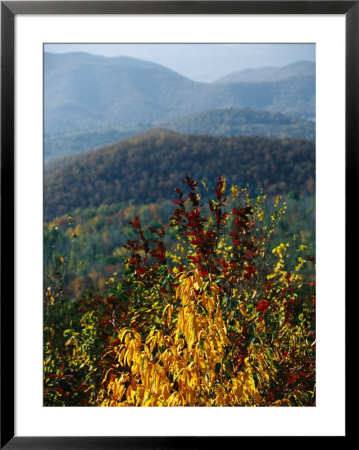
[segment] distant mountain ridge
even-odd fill
[[[307,120],[289,117],[280,113],[254,110],[247,108],[223,108],[214,110],[205,111],[176,119],[172,121],[153,124],[158,127],[186,134],[209,134],[215,136],[258,136],[284,138],[302,138],[315,141],[315,123]],[[139,133],[146,130],[139,128],[127,129],[105,128],[72,133],[64,136],[45,137],[45,163],[57,158],[106,145]]]
[[[111,58],[81,53],[56,54],[44,53],[44,76],[45,136],[71,133],[81,130],[109,127],[142,128],[152,126],[154,122],[173,120],[183,116],[207,110],[228,107],[247,107],[272,111],[277,111],[297,117],[315,117],[315,77],[309,76],[296,78],[295,82],[290,79],[272,82],[248,83],[202,83],[193,81],[163,66],[129,57],[119,57]]]
[[[227,83],[250,82],[254,83],[267,82],[272,82],[281,81],[293,78],[306,77],[314,77],[316,72],[316,66],[314,62],[304,61],[300,61],[286,66],[276,67],[266,67],[242,70],[243,71],[234,72],[218,79],[214,83]]]
[[[82,53],[74,54],[45,54],[44,58],[45,74],[44,90],[45,122],[45,135],[71,132],[87,128],[122,125],[129,127],[144,125],[141,121],[145,121],[146,125],[151,122],[158,114],[165,115],[171,111],[167,104],[166,96],[169,90],[188,90],[196,83],[162,66],[152,63],[128,57],[109,58]]]
[[[196,81],[211,82],[230,73],[250,68],[269,66],[284,66],[302,60],[315,61],[315,44],[305,44],[276,43],[268,44],[208,44],[204,43],[178,44],[109,44],[76,44],[45,44],[45,51],[54,53],[83,52],[111,57],[122,55],[144,60],[148,60],[167,67]]]
[[[262,187],[268,195],[275,195],[295,190],[303,194],[315,192],[315,143],[302,139],[272,139],[260,137],[220,137],[193,135],[185,135],[166,130],[156,129],[118,142],[107,146],[56,161],[44,180],[44,212],[46,220],[65,214],[71,213],[77,208],[86,208],[121,202],[139,204],[171,200],[171,194],[187,173],[200,180],[205,179],[211,184],[220,176],[225,175],[231,183],[242,185],[249,183],[254,190]]]
[[[161,124],[161,127],[171,130],[186,134],[209,134],[215,136],[255,136],[285,138],[302,138],[310,140],[315,140],[315,122],[302,119],[290,117],[278,112],[261,111],[248,108],[224,108],[197,113],[165,123]]]

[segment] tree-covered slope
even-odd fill
[[[287,138],[304,138],[310,140],[315,140],[315,122],[287,116],[280,113],[255,110],[248,108],[223,108],[193,114],[155,125],[167,129],[186,134],[209,134],[215,136],[257,136]],[[46,163],[55,159],[109,144],[144,131],[144,129],[136,128],[102,128],[71,133],[61,136],[51,136],[45,137],[44,148],[45,159]]]
[[[286,138],[304,138],[310,140],[315,140],[315,122],[302,119],[287,116],[281,113],[255,110],[248,108],[224,108],[213,110],[200,112],[162,124],[161,127],[187,134],[209,134],[215,136],[256,136]]]
[[[82,151],[89,150],[116,142],[117,141],[144,131],[143,129],[135,128],[116,128],[109,127],[90,130],[73,132],[58,136],[45,136],[44,141],[44,153],[45,163],[48,167],[51,165],[51,161],[67,156],[73,155]]]
[[[49,219],[72,211],[77,208],[85,208],[121,202],[140,204],[163,201],[171,198],[171,193],[187,173],[195,175],[197,179],[213,180],[222,175],[226,175],[230,182],[242,185],[249,183],[254,187],[263,187],[267,194],[279,194],[294,190],[302,194],[313,193],[315,185],[315,143],[302,139],[286,140],[252,137],[221,137],[185,135],[165,130],[153,130],[104,147],[60,160],[44,178],[44,205],[45,219]]]

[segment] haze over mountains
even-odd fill
[[[45,216],[51,219],[58,214],[68,214],[75,208],[84,208],[119,202],[133,202],[137,204],[163,201],[188,171],[197,178],[213,182],[218,176],[225,175],[234,183],[249,183],[254,190],[262,186],[270,195],[284,193],[294,190],[304,195],[312,195],[314,191],[315,167],[315,122],[311,119],[315,117],[315,62],[301,61],[282,67],[264,67],[232,73],[211,83],[194,81],[158,64],[126,56],[112,57],[99,56],[83,53],[44,54],[45,155]]]
[[[122,44],[90,44],[81,43],[77,44],[45,44],[45,51],[51,53],[85,52],[95,55],[111,57],[126,56],[153,62],[164,66],[188,78],[202,82],[212,82],[231,73],[245,70],[249,68],[270,67],[280,67],[292,64],[298,61],[315,61],[315,44],[307,44],[286,43],[278,44],[235,44],[231,43],[221,44],[195,43],[187,44]]]
[[[219,177],[226,177],[229,196],[231,185],[248,186],[248,193],[255,198],[263,189],[266,199],[263,225],[269,224],[276,195],[283,195],[288,207],[287,219],[282,220],[273,242],[290,242],[294,236],[314,254],[315,244],[315,65],[315,45],[231,44],[106,45],[45,45],[45,50],[62,49],[67,53],[44,53],[44,269],[54,268],[55,278],[67,263],[65,287],[70,296],[78,296],[84,288],[104,286],[108,277],[120,272],[126,252],[122,244],[135,236],[129,222],[137,216],[144,227],[161,228],[174,212],[175,187],[187,191],[182,182],[187,173],[198,181],[201,203],[206,204]],[[170,249],[177,244],[172,227],[168,227],[167,240]],[[96,55],[84,52],[84,48],[95,48],[100,54]],[[296,261],[297,255],[294,249],[291,258]],[[242,202],[242,191],[237,202]],[[207,190],[200,181],[206,181]]]
[[[315,77],[315,63],[307,61],[298,61],[298,62],[282,67],[264,67],[252,69],[248,69],[228,74],[227,75],[216,80],[215,83],[228,83],[249,82],[253,83],[282,81],[293,78],[310,77]]]
[[[315,123],[304,119],[292,118],[281,113],[254,110],[247,108],[224,108],[196,113],[167,122],[159,122],[152,125],[186,134],[206,134],[216,136],[258,136],[284,138],[303,138],[315,141]],[[105,128],[75,132],[60,136],[50,136],[45,139],[45,150],[46,160],[49,162],[61,157],[109,144],[144,131],[149,127],[137,128],[119,128]]]
[[[311,140],[315,140],[315,125],[313,121],[297,118],[293,118],[277,112],[255,110],[248,108],[229,108],[220,109],[205,111],[193,114],[161,124],[161,127],[182,133],[193,134],[209,134],[215,136],[256,136],[286,138],[303,138]]]
[[[163,66],[150,62],[128,57],[117,57],[111,58],[84,53],[44,54],[45,141],[45,159],[49,160],[113,142],[144,130],[159,126],[179,131],[198,134],[207,133],[227,136],[244,134],[283,137],[303,137],[314,140],[313,123],[303,121],[315,117],[315,63],[301,62],[280,68],[262,68],[231,74],[213,83],[202,83],[193,81]],[[268,114],[264,112],[279,112],[289,117]],[[242,122],[233,127],[234,122],[240,115]],[[249,111],[249,109],[261,110],[261,114]],[[256,121],[250,123],[252,117],[257,117]],[[186,123],[191,123],[189,129]]]
[[[192,81],[160,65],[127,57],[109,58],[80,53],[58,55],[45,53],[45,134],[50,135],[76,131],[97,127],[110,126],[131,127],[149,125],[156,121],[165,121],[201,111],[226,107],[247,107],[281,112],[293,116],[310,118],[314,117],[315,100],[315,87],[314,76],[297,76],[294,69],[292,78],[270,82],[202,83]]]

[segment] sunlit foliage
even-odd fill
[[[272,238],[278,223],[286,210],[286,205],[278,196],[267,220],[263,194],[252,200],[246,190],[233,186],[227,189],[225,177],[218,178],[212,198],[202,203],[200,191],[208,191],[206,184],[185,176],[186,190],[176,189],[175,209],[167,226],[143,228],[138,216],[129,222],[136,236],[124,245],[128,253],[124,274],[118,282],[112,278],[108,280],[108,295],[104,297],[85,296],[66,306],[55,300],[46,302],[45,357],[45,405],[133,406],[302,406],[315,405],[315,292],[314,259],[303,244],[298,245],[295,262],[287,256],[294,241],[273,244]],[[165,237],[170,232],[176,236],[176,245],[167,250]],[[49,291],[46,298],[53,297]]]

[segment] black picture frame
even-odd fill
[[[358,249],[357,239],[355,239],[356,221],[350,218],[350,208],[358,206],[359,94],[359,1],[178,1],[1,1],[1,216],[1,385],[0,389],[1,401],[1,438],[0,447],[8,449],[58,449],[171,448],[196,448],[212,445],[233,445],[233,440],[238,446],[237,437],[44,437],[14,436],[15,409],[14,382],[14,281],[14,224],[14,120],[15,116],[14,103],[14,26],[15,16],[19,14],[226,14],[334,14],[345,15],[346,23],[346,216],[346,281],[345,286],[347,299],[349,292],[354,291],[355,275],[355,264],[351,264]],[[350,434],[349,425],[346,421],[346,439]],[[348,325],[346,316],[346,343]]]

